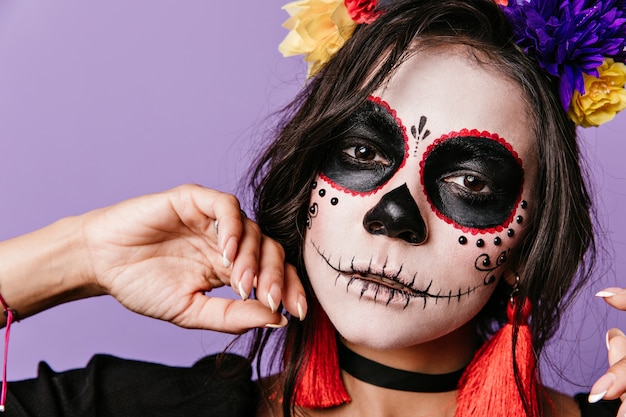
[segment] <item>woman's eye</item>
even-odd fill
[[[343,149],[343,153],[352,158],[357,160],[361,162],[382,164],[387,166],[391,163],[384,157],[373,147],[365,145],[357,145],[355,146],[351,146]]]
[[[445,178],[444,179],[445,182],[457,184],[463,188],[468,190],[473,193],[488,194],[492,192],[492,191],[487,184],[487,182],[481,178],[475,175],[469,174],[463,175],[456,175]]]

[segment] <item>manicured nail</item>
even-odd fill
[[[614,382],[616,378],[612,373],[608,373],[599,378],[594,384],[588,397],[588,403],[596,403],[602,399],[603,399],[606,394]]]
[[[607,351],[610,351],[609,335],[609,331],[607,331],[605,335],[605,341],[607,349]]]
[[[615,293],[602,290],[604,291],[600,291],[595,294],[596,297],[605,298],[611,297],[616,295]]]
[[[306,309],[305,311],[306,305],[306,301],[305,297],[301,296],[300,296],[297,303],[297,308],[298,312],[299,320],[302,321],[305,319],[306,315]]]
[[[244,290],[242,282],[240,281],[238,285],[239,294],[242,299],[244,301],[248,299],[248,295]]]
[[[226,268],[231,266],[236,254],[237,248],[237,239],[231,236],[226,243],[223,253],[223,263]]]
[[[277,311],[278,307],[275,302],[270,293],[268,291],[267,297],[270,308],[273,313]]]
[[[245,302],[249,297],[249,290],[246,289],[251,287],[250,286],[254,278],[254,272],[250,270],[246,270],[243,274],[240,280],[238,287],[239,293],[241,297]]]
[[[588,402],[592,404],[597,402],[603,399],[607,392],[606,390],[596,394],[590,394],[588,398]]]
[[[281,313],[281,318],[280,322],[276,324],[272,323],[269,323],[264,326],[267,328],[281,328],[285,327],[288,323],[288,322],[287,318],[283,315]]]
[[[222,259],[223,257],[223,265],[227,268],[228,268],[232,265],[232,261],[228,258],[227,254],[226,249],[224,249]]]

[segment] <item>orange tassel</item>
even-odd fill
[[[537,417],[541,415],[538,395],[543,391],[539,380],[528,321],[531,309],[530,303],[526,299],[522,309],[515,350],[515,365],[513,359],[513,338],[514,308],[512,303],[508,303],[507,312],[508,322],[480,348],[466,369],[459,383],[459,391],[455,417],[477,417],[492,416],[496,417],[515,416]],[[517,384],[513,367],[517,366],[519,378],[522,387],[521,394]],[[528,408],[524,408],[524,401]],[[525,396],[523,401],[521,395]]]
[[[337,349],[335,329],[321,306],[317,305],[316,312],[312,318],[315,328],[309,351],[310,353],[308,360],[303,366],[295,391],[295,406],[313,409],[334,407],[351,401],[342,381]]]

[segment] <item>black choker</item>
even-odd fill
[[[390,367],[371,360],[361,356],[347,348],[343,343],[338,342],[338,350],[339,360],[341,368],[357,379],[373,385],[385,388],[402,391],[430,393],[445,392],[452,391],[456,389],[464,368],[447,374],[426,374],[402,370]]]

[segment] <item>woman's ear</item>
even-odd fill
[[[517,268],[508,268],[503,272],[502,277],[502,279],[512,288],[514,288],[519,285],[521,280],[522,274]]]

